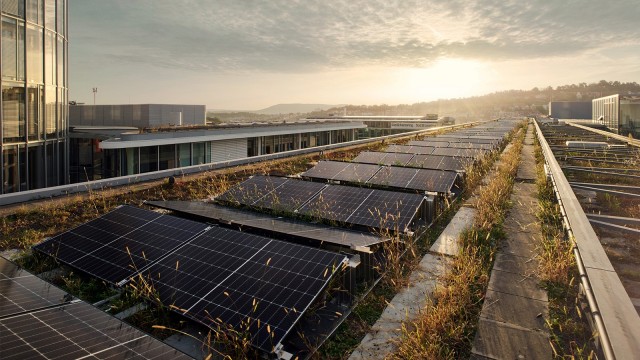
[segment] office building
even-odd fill
[[[1,77],[2,96],[0,100],[0,140],[2,169],[0,176],[2,185],[0,190],[2,194],[64,184],[68,181],[67,130],[67,95],[68,91],[67,56],[67,0],[2,0],[1,5],[1,22],[0,27]]]
[[[611,131],[617,134],[626,135],[630,134],[636,138],[640,138],[640,96],[634,96],[617,94],[599,98],[592,100],[592,106],[593,112],[592,119],[593,123],[604,125]]]

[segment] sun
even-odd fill
[[[486,84],[488,83],[490,69],[488,65],[479,61],[454,58],[444,58],[436,61],[429,66],[421,68],[410,68],[401,70],[398,79],[403,87],[404,96],[408,99],[419,101],[426,101],[436,99],[465,97],[477,95],[487,91]]]

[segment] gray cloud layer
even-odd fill
[[[241,0],[185,0],[179,1],[157,0],[81,0],[70,4],[72,48],[81,48],[97,58],[201,71],[264,71],[293,72],[370,65],[405,66],[422,66],[444,56],[500,60],[572,55],[614,46],[640,43],[640,9],[634,0],[604,2],[592,0],[474,1],[451,0],[441,1],[338,0],[334,1],[276,0],[265,1]]]

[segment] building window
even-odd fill
[[[139,166],[139,148],[127,148],[122,151],[122,157],[121,161],[122,167],[122,171],[123,175],[131,175],[138,174]]]
[[[23,85],[2,85],[2,114],[3,138],[5,143],[17,142],[24,141],[25,133],[25,90]]]
[[[204,164],[206,159],[205,158],[205,151],[206,151],[204,142],[201,142],[197,143],[193,143],[192,145],[193,159],[192,157],[193,161],[192,160],[193,165],[197,165]]]
[[[44,109],[44,103],[43,92],[40,87],[28,87],[27,90],[28,134],[29,140],[33,141],[41,139],[41,135],[43,134],[43,129],[41,128],[42,122],[42,113]]]
[[[18,155],[17,146],[5,146],[5,149],[3,151],[3,168],[2,166],[3,174],[3,193],[9,193],[19,191],[20,176],[19,163]]]
[[[28,82],[33,83],[37,83],[39,84],[44,82],[43,71],[43,55],[44,37],[42,29],[34,25],[28,24],[27,29],[26,48],[27,46],[27,74]]]
[[[158,169],[158,146],[150,146],[146,147],[140,147],[140,173],[144,173],[148,172],[157,171]]]
[[[176,155],[176,145],[163,145],[159,147],[159,170],[171,169],[176,167],[176,163],[175,159]]]
[[[191,160],[191,144],[187,143],[183,144],[179,144],[178,147],[178,155],[179,167],[184,167],[192,165]]]
[[[44,0],[45,2],[45,27],[54,31],[56,30],[56,0]]]
[[[24,1],[20,0],[4,0],[0,3],[2,3],[2,12],[3,12],[20,17],[24,17]]]
[[[26,0],[26,15],[27,21],[38,24],[43,25],[44,19],[44,0]]]

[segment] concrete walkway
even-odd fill
[[[535,181],[536,173],[533,142],[533,126],[529,125],[521,155],[521,160],[511,200],[513,204],[503,225],[508,238],[501,246],[497,253],[472,350],[472,359],[551,359],[552,351],[548,340],[549,336],[544,324],[548,314],[548,300],[546,292],[538,286],[539,280],[535,274],[537,263],[535,257],[537,244],[541,242],[541,230],[534,212],[538,209]]]

